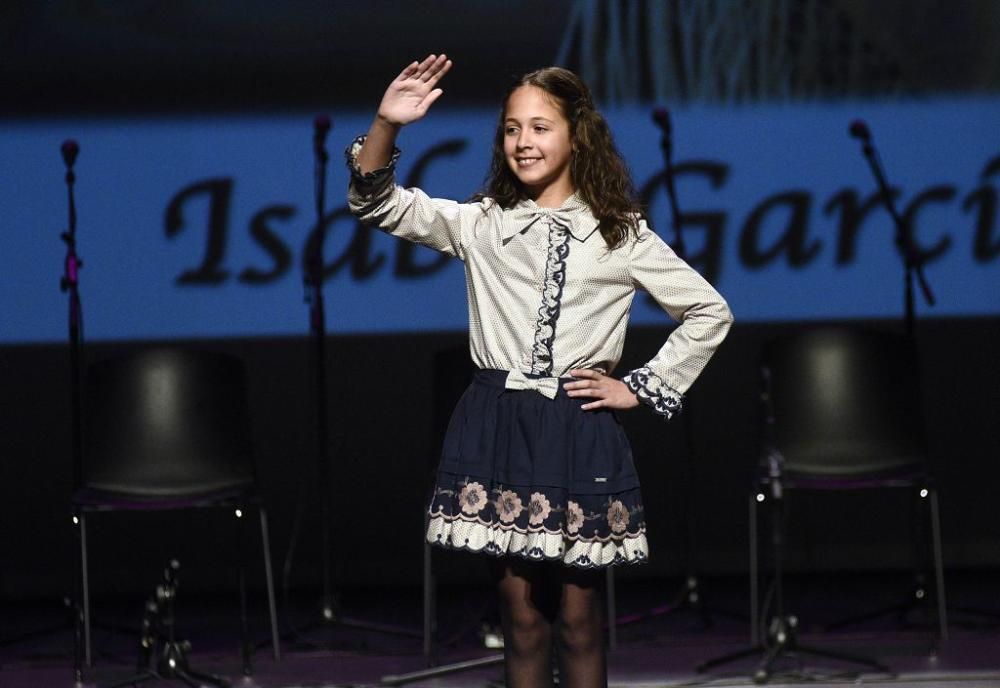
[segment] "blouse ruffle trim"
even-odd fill
[[[642,367],[633,370],[623,377],[623,381],[642,403],[651,407],[654,412],[668,420],[681,411],[683,404],[683,395],[665,382],[654,372],[649,367]]]
[[[426,539],[428,543],[455,549],[486,553],[496,556],[514,555],[533,560],[561,561],[565,565],[580,568],[598,568],[621,564],[643,563],[648,560],[648,546],[644,530],[618,538],[583,540],[574,540],[561,533],[542,530],[525,532],[514,528],[451,517],[438,513],[431,516],[428,525]]]
[[[532,355],[531,372],[538,375],[551,375],[553,368],[553,347],[556,326],[561,306],[561,299],[566,277],[566,261],[569,251],[569,230],[550,217],[548,221],[549,227],[549,245],[546,264],[542,302],[538,312]]]
[[[367,137],[366,135],[359,135],[347,147],[344,152],[346,164],[355,182],[367,189],[376,188],[392,176],[402,150],[394,146],[389,162],[383,167],[365,173],[361,173],[357,158]]]

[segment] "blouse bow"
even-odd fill
[[[524,375],[521,371],[514,369],[509,372],[505,384],[505,388],[512,390],[533,390],[538,392],[550,399],[554,399],[557,395],[559,387],[559,379],[555,377],[546,377],[530,378]]]
[[[587,205],[574,194],[559,208],[542,208],[530,200],[522,201],[509,212],[505,224],[503,240],[505,245],[516,234],[526,232],[540,220],[548,217],[554,225],[566,231],[578,241],[585,241],[598,227],[598,222],[591,213]]]

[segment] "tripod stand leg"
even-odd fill
[[[281,651],[277,620],[274,581],[271,556],[269,534],[267,513],[262,503],[257,503],[259,514],[267,591],[273,659],[279,662],[281,658]]]
[[[144,671],[146,672],[141,672],[131,677],[105,687],[103,688],[121,688],[125,686],[133,685],[147,681],[161,678],[156,672],[150,671]]]
[[[772,673],[773,665],[779,656],[786,648],[786,644],[782,643],[777,643],[768,649],[760,661],[752,677],[755,684],[765,684]]]
[[[797,645],[795,649],[798,652],[826,658],[840,660],[866,666],[881,673],[892,674],[891,670],[886,666],[874,659],[850,653],[846,653],[805,645]]]
[[[763,651],[761,645],[748,648],[725,654],[715,658],[706,661],[696,666],[696,672],[701,673],[713,668],[755,655]]]
[[[381,678],[380,683],[384,685],[396,686],[425,679],[496,665],[504,663],[504,655],[486,657],[457,663],[446,666],[397,675],[388,675]]]
[[[172,677],[179,680],[192,688],[201,688],[203,682],[195,680],[188,672],[185,672],[180,670],[176,670],[172,673]]]
[[[230,682],[224,678],[214,675],[193,670],[189,668],[175,670],[175,676],[194,688],[199,688],[205,684],[217,686],[219,688],[230,688]]]

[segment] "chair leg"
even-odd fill
[[[84,665],[89,668],[93,666],[91,648],[91,626],[90,605],[87,539],[85,512],[81,511],[79,515],[80,562],[81,584],[83,611],[83,627]]]
[[[423,642],[423,653],[426,666],[432,666],[434,649],[433,636],[435,624],[434,619],[435,610],[434,597],[434,587],[431,544],[423,542],[423,576],[422,580],[423,594],[423,626],[422,630]]]
[[[943,568],[943,559],[937,489],[930,489],[929,493],[933,551],[938,612],[939,634],[941,642],[946,642],[948,637],[945,590]]]
[[[278,631],[275,594],[269,538],[268,524],[266,512],[264,506],[259,506],[262,542],[269,610],[273,653],[273,659],[279,662],[281,658],[280,641]]]
[[[749,562],[750,594],[750,640],[751,646],[755,647],[762,643],[762,638],[759,637],[759,581],[758,546],[757,537],[757,496],[756,491],[751,491],[749,498]]]
[[[248,628],[245,559],[246,528],[244,522],[242,504],[236,508],[236,518],[238,531],[237,536],[237,549],[240,607],[241,640],[242,670],[244,676],[252,676],[251,651],[251,646]]]

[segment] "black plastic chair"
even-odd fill
[[[785,610],[783,586],[786,544],[785,519],[786,493],[802,490],[838,491],[895,488],[909,489],[919,502],[929,505],[939,640],[947,640],[947,625],[937,496],[928,469],[913,343],[905,337],[855,328],[815,327],[772,340],[764,345],[761,363],[761,406],[763,419],[760,446],[760,468],[749,497],[751,613],[751,646],[705,661],[696,668],[699,672],[748,658],[759,658],[752,678],[757,685],[769,682],[783,656],[812,657],[849,663],[892,676],[891,670],[875,658],[798,642],[799,619]],[[769,509],[773,582],[766,628],[761,625],[757,529],[759,504]],[[865,619],[910,606],[906,604],[855,617]]]
[[[275,600],[266,511],[257,493],[255,468],[251,448],[250,419],[243,362],[223,353],[177,349],[154,349],[97,363],[88,369],[85,398],[84,449],[80,483],[73,495],[74,516],[79,528],[83,635],[86,665],[92,666],[87,517],[95,512],[169,510],[213,507],[231,509],[238,523],[245,521],[243,511],[248,507],[258,508],[274,658],[280,659]],[[239,564],[244,671],[249,672],[250,642],[247,629],[244,563],[240,546]],[[236,536],[242,544],[242,526],[237,526]]]
[[[861,615],[829,627],[841,626],[893,612],[905,613],[907,607],[935,596],[939,640],[948,639],[938,497],[929,469],[914,343],[906,336],[854,327],[816,327],[778,338],[765,344],[762,355],[763,405],[770,422],[765,422],[761,470],[756,490],[751,497],[751,586],[754,621],[758,620],[757,593],[756,509],[779,480],[782,490],[819,490],[836,491],[893,488],[910,490],[930,522],[930,539],[924,544],[925,528],[913,544],[918,552],[931,545],[934,591],[925,590],[918,584],[909,602]]]

